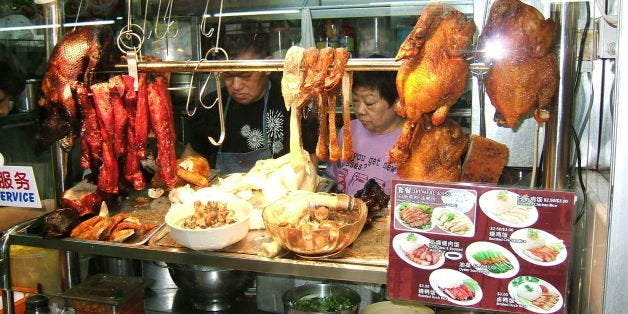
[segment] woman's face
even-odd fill
[[[353,101],[354,111],[357,117],[366,129],[375,134],[383,134],[391,132],[400,126],[403,119],[395,113],[395,106],[391,106],[391,104],[380,96],[380,92],[375,89],[366,87],[354,87],[353,92]]]
[[[268,72],[225,72],[223,75],[223,80],[230,96],[239,103],[244,104],[250,104],[260,99],[263,95],[267,85]],[[239,60],[245,60],[256,59],[256,57],[252,54],[246,53],[234,59]]]

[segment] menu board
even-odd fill
[[[569,192],[462,184],[435,184],[394,179],[391,200],[391,225],[387,287],[388,298],[423,302],[462,308],[525,313],[553,313],[566,312],[565,307],[572,232],[572,217],[574,209],[575,193]]]

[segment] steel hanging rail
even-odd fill
[[[151,62],[138,62],[137,66],[139,71],[150,72],[236,72],[259,71],[283,71],[284,59],[273,59],[271,60],[212,60],[190,61],[173,61]],[[383,71],[390,70],[397,70],[402,62],[389,58],[384,58],[378,59],[372,58],[370,59],[350,59],[346,66],[346,70],[350,71],[377,70]],[[126,69],[127,64],[118,64],[114,67],[121,70]]]
[[[284,59],[273,59],[271,60],[212,60],[190,61],[173,61],[151,62],[137,62],[138,71],[151,72],[236,72],[259,71],[283,71]],[[391,58],[368,58],[362,59],[358,58],[349,60],[346,66],[346,71],[397,71],[402,61],[396,61]],[[488,70],[488,65],[472,63],[470,66],[470,71],[479,70]],[[127,68],[127,64],[118,64],[114,66],[118,70],[123,70]]]

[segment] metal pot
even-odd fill
[[[26,82],[24,91],[20,94],[19,101],[16,105],[15,110],[18,112],[25,112],[33,110],[37,108],[37,103],[40,97],[41,93],[40,87],[41,83],[41,79],[27,79]]]
[[[207,311],[221,311],[230,309],[234,300],[243,294],[253,280],[253,273],[243,271],[211,267],[207,266],[167,263],[169,272],[172,279],[177,286],[186,296],[190,298],[196,309]]]

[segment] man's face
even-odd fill
[[[244,104],[250,104],[258,100],[263,96],[267,83],[268,72],[225,72],[223,75],[223,80],[230,96],[239,103]],[[234,59],[237,60],[247,60],[260,58],[253,55],[253,54],[246,53]]]

